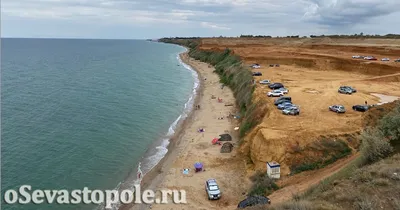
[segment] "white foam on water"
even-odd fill
[[[194,82],[192,89],[192,93],[187,101],[184,105],[184,109],[182,114],[178,116],[178,117],[170,126],[166,135],[166,138],[161,141],[159,145],[155,147],[156,151],[155,154],[146,157],[143,162],[145,163],[144,169],[146,173],[155,167],[162,159],[166,155],[168,151],[168,146],[170,142],[170,138],[175,134],[176,129],[181,122],[186,118],[193,108],[195,96],[197,95],[198,88],[200,83],[197,72],[188,65],[183,62],[180,57],[180,52],[176,57],[180,64],[188,70],[191,71]],[[186,49],[185,53],[188,50]]]
[[[175,132],[176,127],[178,123],[182,117],[182,115],[179,115],[179,116],[171,125],[168,130],[167,136],[169,137],[173,135]]]
[[[182,114],[178,116],[178,117],[170,126],[167,133],[165,138],[160,141],[159,145],[155,146],[155,151],[148,156],[143,158],[142,163],[144,163],[143,168],[143,176],[152,169],[164,158],[168,151],[168,146],[170,143],[170,139],[175,133],[176,129],[180,122],[182,122],[188,115],[192,111],[196,94],[198,90],[200,82],[197,72],[188,65],[183,62],[180,57],[180,52],[176,57],[180,64],[192,73],[192,76],[194,80],[193,88],[192,89],[192,93],[187,101],[184,105],[184,109]],[[141,180],[135,179],[128,188],[132,190],[134,189],[134,185],[140,184]],[[121,204],[120,203],[112,205],[112,210],[118,210]],[[117,187],[113,190],[120,190],[122,183],[119,183]],[[98,209],[105,209],[105,205],[100,205]],[[186,48],[185,52],[188,50]]]

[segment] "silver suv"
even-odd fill
[[[329,106],[329,110],[337,113],[345,113],[345,107],[342,105],[331,105],[333,106]]]
[[[207,195],[209,200],[216,200],[221,198],[221,192],[217,183],[215,179],[208,179],[206,182],[205,187],[205,191],[206,189]]]
[[[353,92],[353,90],[349,88],[342,86],[338,89],[338,93],[347,94],[352,94]]]

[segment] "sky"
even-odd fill
[[[149,38],[198,36],[202,37],[225,36],[239,36],[243,34],[280,36],[297,35],[304,36],[326,34],[353,34],[357,33],[376,34],[400,33],[400,0],[1,0],[1,37],[52,38],[91,38],[114,39],[145,39]]]

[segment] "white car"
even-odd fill
[[[284,94],[288,94],[289,90],[287,88],[281,87],[283,88],[276,89],[278,90],[284,93]]]
[[[269,84],[272,82],[269,80],[262,80],[258,82],[261,84]]]
[[[381,61],[390,61],[390,59],[388,58],[382,58]]]
[[[363,58],[365,59],[363,60],[376,60],[378,59],[372,56],[367,56]]]
[[[284,95],[284,93],[282,91],[278,90],[273,90],[267,93],[268,98],[269,97],[279,97]]]
[[[351,57],[354,59],[359,59],[363,57],[359,55],[355,55]]]
[[[205,184],[205,191],[207,192],[207,196],[209,200],[216,200],[221,198],[221,192],[217,183],[215,179],[208,179]]]

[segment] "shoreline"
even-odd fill
[[[187,114],[186,118],[179,122],[176,128],[175,133],[171,136],[169,140],[169,144],[167,147],[168,151],[161,160],[144,175],[141,184],[141,188],[154,190],[154,188],[160,184],[163,178],[162,173],[165,169],[170,167],[175,159],[179,151],[177,151],[177,146],[185,133],[186,129],[193,120],[196,111],[195,104],[198,104],[202,97],[204,88],[204,80],[200,72],[188,62],[190,58],[188,54],[188,50],[185,46],[186,50],[178,55],[182,62],[190,67],[194,71],[196,72],[199,83],[196,93],[193,97],[194,97],[193,103],[191,109]],[[143,209],[144,206],[149,206],[146,204],[122,204],[117,210],[128,210],[134,208],[138,208]]]
[[[199,86],[194,105],[200,105],[200,109],[193,109],[188,116],[173,138],[171,138],[171,146],[167,154],[147,177],[143,178],[142,188],[157,191],[163,189],[171,189],[185,190],[186,194],[187,202],[184,206],[170,202],[167,204],[145,204],[131,205],[129,209],[133,210],[140,209],[200,209],[235,209],[239,201],[243,200],[250,184],[250,180],[246,179],[246,162],[241,156],[238,150],[239,146],[239,132],[233,128],[239,125],[239,120],[227,117],[238,111],[235,98],[231,89],[221,87],[220,78],[218,74],[214,72],[215,68],[209,64],[201,62],[189,57],[188,52],[184,52],[180,56],[183,62],[197,72],[199,80]],[[220,200],[214,201],[209,201],[204,190],[204,181],[210,178],[215,178],[219,184],[224,194]],[[221,145],[215,145],[211,144],[211,140],[225,133],[231,134],[232,138],[230,142],[233,146],[233,151],[226,153],[220,153]],[[201,161],[204,165],[204,171],[197,173],[194,172],[193,163]],[[189,168],[189,174],[182,174],[184,168]],[[205,132],[200,133],[196,130],[200,128],[204,128]],[[221,97],[222,101],[216,100]]]

